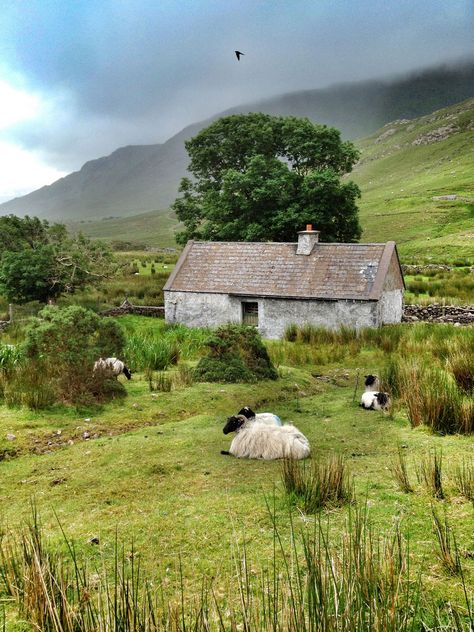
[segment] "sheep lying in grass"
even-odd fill
[[[391,400],[389,394],[384,392],[379,391],[380,387],[380,382],[378,377],[374,375],[367,375],[365,381],[365,387],[366,389],[361,398],[360,407],[369,410],[387,410],[391,404]]]
[[[303,459],[309,457],[310,453],[309,441],[295,426],[288,424],[280,426],[257,423],[240,414],[229,418],[223,430],[224,434],[237,432],[228,451],[221,451],[221,454],[232,455],[238,458],[246,458],[270,460],[283,458],[294,459]]]
[[[248,419],[248,420],[267,425],[271,425],[282,426],[281,420],[276,414],[267,412],[261,413],[256,413],[247,406],[244,406],[238,413],[238,415],[242,415]]]
[[[128,380],[131,380],[132,375],[128,367],[124,363],[124,362],[114,357],[110,357],[108,358],[101,358],[95,362],[94,367],[94,371],[106,371],[111,373],[112,375],[117,376],[123,373]]]

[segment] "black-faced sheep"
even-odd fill
[[[124,363],[124,362],[114,357],[107,358],[101,358],[95,362],[94,367],[94,371],[110,371],[111,375],[117,376],[123,373],[128,380],[131,380],[132,375],[128,367]]]
[[[243,415],[237,415],[229,418],[223,430],[224,434],[237,432],[228,451],[221,451],[222,454],[229,454],[239,458],[245,458],[271,460],[283,458],[294,459],[303,459],[310,456],[310,447],[308,439],[294,426],[289,424],[280,426],[257,423],[248,419]]]
[[[238,413],[238,415],[242,415],[247,418],[247,419],[258,423],[262,423],[268,425],[273,425],[282,426],[281,420],[276,414],[267,412],[261,413],[256,413],[247,406],[244,406]]]
[[[379,391],[380,387],[380,381],[378,377],[379,376],[368,374],[370,375],[365,376],[365,391],[368,392],[366,391],[374,392]]]
[[[366,389],[361,398],[360,407],[369,410],[385,410],[389,408],[391,404],[391,400],[389,394],[384,392],[379,391],[380,387],[380,383],[379,378],[375,375],[367,375],[365,381],[365,389]]]

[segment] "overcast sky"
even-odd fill
[[[340,82],[387,76],[474,56],[474,0],[159,0],[0,0],[0,201],[31,191],[81,167],[85,161],[108,154],[122,145],[161,142],[188,125],[234,105],[295,90],[317,88]],[[246,53],[239,63],[234,55],[235,48]]]

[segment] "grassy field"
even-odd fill
[[[403,539],[409,540],[410,576],[414,583],[419,572],[423,583],[422,600],[429,598],[442,610],[449,601],[465,618],[468,613],[461,575],[448,572],[441,561],[431,513],[433,504],[441,516],[446,515],[459,547],[465,586],[474,586],[474,505],[461,495],[455,483],[456,466],[473,462],[473,435],[438,436],[423,426],[411,428],[405,407],[396,403],[391,415],[358,408],[364,373],[384,371],[395,338],[382,336],[345,344],[271,341],[268,347],[281,379],[253,384],[176,384],[170,392],[150,391],[144,374],[137,371],[126,385],[128,397],[94,409],[55,407],[39,412],[0,407],[0,500],[4,540],[13,537],[31,517],[31,502],[36,504],[44,533],[56,549],[67,553],[59,525],[75,544],[76,557],[94,574],[113,568],[117,541],[126,574],[134,558],[140,560],[141,574],[163,589],[167,602],[178,603],[183,590],[187,602],[200,594],[204,577],[225,609],[241,599],[235,586],[243,563],[251,584],[262,577],[262,569],[275,566],[284,575],[283,551],[294,566],[303,552],[304,537],[312,538],[319,518],[303,513],[284,493],[279,462],[248,461],[220,455],[231,440],[221,433],[225,418],[246,404],[259,411],[270,410],[299,427],[312,442],[313,460],[343,454],[355,483],[356,505],[324,510],[320,517],[331,546],[337,550],[356,508],[366,508],[375,533],[389,534],[399,521]],[[443,458],[444,500],[434,500],[419,478],[421,462],[432,457],[434,449]],[[127,316],[122,321],[128,335],[145,334],[159,339],[165,333],[162,321]],[[416,341],[428,335],[431,341],[444,337],[440,326],[407,326],[403,329],[412,337],[404,345],[405,355],[416,354]],[[400,449],[405,456],[414,493],[401,492],[392,471]],[[3,603],[7,608],[7,630],[23,631],[13,603],[4,595]],[[192,367],[201,352],[198,345],[179,361]],[[463,341],[474,337],[473,330],[462,329]],[[455,338],[460,331],[450,327],[442,330]],[[171,377],[179,370],[174,366],[165,373]]]

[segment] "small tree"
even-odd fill
[[[115,266],[113,256],[103,243],[91,240],[81,234],[75,237],[69,235],[63,224],[53,224],[30,217],[21,218],[11,215],[0,218],[0,291],[10,302],[21,303],[36,300],[42,302],[55,299],[65,293],[72,293],[85,286],[99,282],[113,273]]]
[[[185,143],[191,159],[189,169],[195,179],[183,178],[180,188],[181,196],[174,203],[173,208],[186,229],[177,234],[177,241],[182,244],[191,239],[239,241],[294,241],[297,230],[310,222],[322,232],[325,241],[357,241],[361,233],[356,202],[361,193],[355,183],[342,181],[341,177],[350,171],[358,158],[358,152],[352,143],[342,141],[338,130],[293,117],[275,117],[260,113],[223,117]]]

